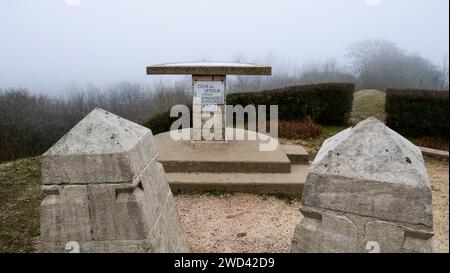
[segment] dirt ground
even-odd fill
[[[294,229],[300,220],[299,201],[295,200],[280,199],[272,196],[262,196],[246,194],[227,194],[218,196],[208,195],[180,195],[176,196],[177,207],[184,227],[188,237],[188,242],[192,252],[289,252]],[[434,222],[436,252],[449,253],[449,173],[448,162],[431,159],[427,159],[427,165],[433,192]]]
[[[217,196],[197,195],[182,195],[176,196],[177,207],[184,227],[188,237],[188,243],[192,252],[236,252],[240,253],[255,252],[289,252],[295,225],[300,221],[299,201],[292,202],[274,197],[236,193]]]
[[[435,240],[436,252],[449,253],[449,165],[448,161],[443,161],[428,159],[426,159],[426,163],[430,180],[432,186],[433,200],[433,212],[435,235]]]

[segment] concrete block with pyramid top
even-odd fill
[[[303,217],[295,232],[292,247],[292,252],[433,252],[433,229],[431,189],[423,158],[420,149],[373,117],[326,140],[312,164],[304,190],[300,210]]]
[[[80,252],[188,252],[186,240],[171,191],[165,177],[165,173],[161,164],[156,161],[156,152],[151,131],[143,127],[100,109],[95,109],[45,153],[42,160],[42,179],[46,196],[41,205],[41,252],[64,252],[68,246],[76,245]]]

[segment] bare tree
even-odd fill
[[[40,95],[34,95],[23,89],[15,90],[0,90],[0,161],[38,154],[44,152],[94,108],[99,107],[138,123],[144,123],[154,115],[169,110],[174,104],[187,104],[191,102],[191,96],[183,85],[168,86],[144,87],[138,84],[126,82],[121,82],[102,90],[94,86],[83,88],[73,85],[66,89],[67,95],[61,98],[52,98]]]
[[[254,76],[239,76],[231,77],[229,81],[229,89],[233,92],[258,91],[279,88],[290,85],[330,82],[351,82],[355,81],[355,78],[339,64],[336,58],[330,58],[323,60],[316,60],[308,62],[302,67],[300,67],[289,60],[281,61],[276,58],[272,55],[268,55],[265,59],[257,59],[251,62],[269,64],[274,68],[273,75],[269,77]],[[239,55],[233,60],[239,62],[246,62],[247,60],[244,56]]]
[[[442,63],[440,69],[440,75],[441,73],[440,80],[442,88],[448,90],[449,88],[449,60],[448,55],[442,59]]]
[[[355,78],[341,66],[338,63],[337,58],[329,58],[322,61],[320,60],[311,61],[305,64],[302,71],[300,75],[300,82],[304,84],[308,84],[330,82],[354,82]]]
[[[441,74],[436,66],[430,61],[416,54],[407,54],[393,43],[385,40],[365,40],[357,42],[350,46],[348,50],[348,55],[351,67],[358,77],[359,88],[364,89],[377,89],[384,90],[388,88],[441,88]]]

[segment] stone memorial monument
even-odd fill
[[[178,75],[183,74],[192,75],[193,105],[193,113],[192,142],[205,142],[227,143],[226,124],[226,75],[271,75],[271,67],[262,65],[238,63],[230,63],[220,62],[216,63],[208,62],[194,62],[192,63],[175,63],[155,65],[147,67],[147,74],[152,75],[160,75],[169,74]],[[212,121],[209,126],[205,126],[208,121]]]
[[[376,119],[370,118],[344,131],[325,141],[311,166],[304,189],[300,210],[303,216],[295,231],[291,252],[395,252],[433,252],[433,222],[431,188],[421,152],[417,147]]]
[[[192,128],[185,128],[181,130],[189,139],[173,139],[171,132],[165,132],[155,136],[155,143],[158,150],[158,161],[163,164],[172,191],[190,192],[209,191],[244,192],[266,194],[278,194],[294,196],[300,196],[306,178],[309,161],[308,155],[304,148],[298,145],[290,146],[283,146],[279,144],[277,139],[264,134],[231,126],[235,114],[238,121],[237,111],[234,107],[232,112],[226,109],[227,75],[271,75],[271,67],[264,65],[238,63],[210,62],[196,62],[192,63],[176,63],[147,66],[147,75],[192,75],[193,109],[193,121]],[[274,143],[272,150],[262,151],[261,147],[268,143]],[[234,136],[241,135],[244,139]],[[225,126],[230,123],[229,129]]]
[[[71,248],[81,252],[188,252],[186,240],[171,191],[165,177],[163,166],[155,160],[156,156],[151,130],[100,109],[95,109],[90,113],[42,156],[42,179],[46,196],[41,205],[41,252],[63,252]]]

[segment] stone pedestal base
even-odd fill
[[[398,253],[406,252],[419,253],[426,253],[433,252],[434,247],[433,238],[433,233],[428,230],[424,230],[419,227],[404,225],[397,223],[382,221],[367,217],[363,217],[352,214],[328,212],[313,212],[301,209],[303,219],[296,227],[292,244],[291,251],[295,253]]]

